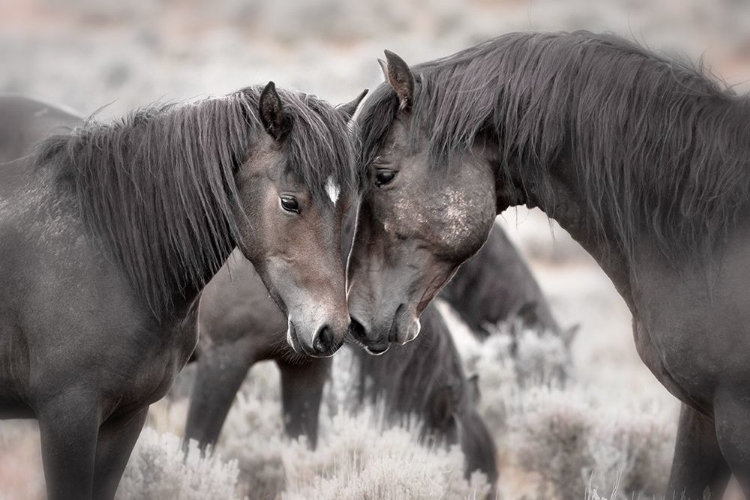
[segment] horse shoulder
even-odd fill
[[[745,353],[750,350],[750,297],[747,293],[747,284],[750,279],[750,230],[741,228],[730,235],[726,245],[709,256],[702,264],[686,263],[669,264],[654,251],[642,251],[637,262],[637,279],[633,280],[634,314],[634,332],[639,354],[647,366],[672,393],[689,405],[710,408],[717,387],[722,384],[750,384]]]

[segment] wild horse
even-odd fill
[[[330,356],[341,344],[350,324],[344,292],[344,270],[340,259],[341,221],[355,187],[346,117],[316,97],[277,89],[271,82],[265,87],[250,87],[227,96],[189,104],[147,107],[109,125],[89,121],[67,134],[47,138],[28,156],[0,166],[0,319],[0,418],[38,418],[49,499],[112,498],[149,406],[165,393],[197,344],[196,315],[200,288],[213,276],[236,246],[252,261],[277,304],[288,314],[287,337],[299,353]]]
[[[364,103],[356,121],[359,137],[358,164],[367,187],[361,202],[348,272],[350,314],[358,337],[379,349],[393,342],[404,343],[418,335],[420,314],[460,265],[483,245],[497,213],[515,205],[537,206],[555,219],[594,257],[613,282],[633,313],[634,336],[640,356],[663,385],[683,403],[668,495],[702,498],[705,488],[720,489],[733,471],[746,494],[750,495],[750,300],[746,284],[750,274],[750,99],[727,90],[689,65],[664,58],[617,37],[580,32],[551,34],[508,34],[442,59],[411,67],[390,51],[383,66],[387,82],[379,86]]]

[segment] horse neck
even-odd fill
[[[196,218],[194,214],[176,211],[172,214],[174,223],[183,222],[179,219],[189,220],[193,227],[207,227],[211,225],[214,229],[209,240],[204,239],[201,244],[185,249],[180,254],[166,250],[150,253],[151,258],[168,260],[168,266],[191,266],[191,270],[187,278],[180,282],[175,279],[175,270],[167,268],[160,269],[162,280],[160,285],[161,291],[145,299],[144,305],[150,309],[161,326],[165,328],[179,327],[195,307],[204,286],[210,282],[230,255],[235,245],[229,221],[217,224],[215,220],[211,222],[208,214]],[[160,300],[158,308],[154,308],[154,299]],[[154,244],[167,244],[163,239]],[[122,253],[128,254],[134,250],[130,249]],[[169,298],[165,303],[162,298]],[[154,262],[154,270],[158,264]],[[141,287],[140,292],[145,291]],[[150,285],[146,284],[147,290]]]
[[[612,282],[631,310],[634,306],[631,290],[631,274],[627,259],[620,248],[614,243],[616,238],[607,238],[606,235],[614,233],[614,228],[605,228],[605,237],[592,233],[588,224],[587,203],[581,181],[575,170],[575,159],[570,155],[563,154],[558,162],[548,168],[538,169],[547,179],[526,179],[523,165],[511,165],[508,172],[500,172],[500,161],[494,161],[497,185],[503,185],[508,177],[515,180],[508,193],[498,195],[498,211],[511,206],[525,205],[530,208],[537,207],[554,220],[578,243],[593,257]]]

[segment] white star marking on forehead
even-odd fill
[[[340,190],[339,186],[334,183],[332,177],[328,177],[326,187],[326,192],[331,200],[335,206],[339,196]]]

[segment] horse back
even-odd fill
[[[0,95],[0,164],[19,158],[28,153],[32,145],[47,136],[60,133],[66,133],[83,123],[82,118],[69,111],[29,97],[14,95]]]

